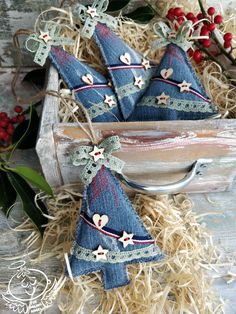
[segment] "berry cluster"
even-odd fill
[[[197,30],[200,36],[204,36],[208,38],[198,40],[200,47],[206,48],[210,48],[214,41],[212,37],[213,32],[217,26],[223,23],[223,19],[221,15],[216,15],[216,11],[214,7],[209,7],[206,14],[200,13],[196,14],[196,15],[192,12],[185,13],[179,6],[174,8],[170,8],[166,16],[167,19],[172,22],[175,22],[175,29],[180,25],[186,20],[190,20],[194,26],[194,29]],[[194,51],[191,49],[189,49],[188,54],[193,58],[196,63],[200,63],[203,59],[203,53],[201,49],[197,49]],[[224,36],[224,48],[226,49],[232,47],[232,39],[233,37],[231,33],[226,33]]]
[[[0,112],[0,147],[8,147],[12,142],[12,136],[14,132],[15,128],[14,124],[19,124],[23,122],[25,120],[25,116],[23,113],[23,108],[20,106],[16,106],[14,109],[14,110],[16,114],[14,117],[9,117],[9,115],[5,112]]]

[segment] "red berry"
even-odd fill
[[[23,110],[24,109],[20,106],[15,106],[14,111],[17,113],[21,113]]]
[[[193,17],[195,18],[192,18],[192,23],[194,24],[198,22],[198,18],[197,17]]]
[[[193,57],[194,52],[192,48],[189,48],[188,53],[188,54],[190,58]]]
[[[213,7],[209,7],[207,12],[209,12],[207,13],[211,16],[215,14],[215,8]]]
[[[191,12],[190,12],[186,14],[186,17],[188,20],[192,20],[194,18],[194,14]]]
[[[207,25],[208,30],[211,32],[213,32],[214,31],[216,27],[215,23],[211,23]]]
[[[19,122],[18,121],[17,117],[13,117],[11,120],[11,123],[15,124],[15,123]]]
[[[10,125],[9,125],[7,129],[7,133],[10,135],[12,135],[14,132],[14,127]]]
[[[202,13],[198,13],[197,16],[197,17],[199,20],[203,19],[203,14]]]
[[[0,129],[0,140],[2,140],[3,139],[5,135],[5,131],[1,128]]]
[[[217,24],[221,24],[223,21],[223,19],[221,15],[216,15],[214,19],[214,23]]]
[[[0,112],[0,119],[3,119],[8,117],[8,114],[5,112]]]
[[[17,118],[18,122],[21,123],[24,121],[25,121],[25,116],[23,115],[18,115]]]
[[[234,38],[233,37],[232,33],[225,33],[223,38],[224,38],[225,41],[230,41]]]
[[[211,41],[210,39],[204,39],[202,43],[202,44],[205,48],[209,48],[210,47],[212,42]]]
[[[180,16],[182,17],[178,17],[177,20],[178,24],[181,25],[182,25],[185,20],[184,17]]]
[[[231,47],[232,45],[231,39],[230,41],[225,41],[224,44],[224,48],[226,48],[226,49]]]
[[[207,29],[202,27],[200,34],[202,36],[209,36],[209,30]]]
[[[9,125],[8,124],[7,120],[4,120],[0,121],[0,126],[1,128],[5,128]]]
[[[174,21],[175,17],[173,14],[168,13],[166,16],[166,18],[170,20],[170,21]]]
[[[171,14],[174,15],[174,8],[170,8],[167,13],[167,14]]]
[[[175,9],[174,7],[174,15],[178,17],[181,16],[185,15],[184,14],[181,8],[180,7],[176,7]]]
[[[195,50],[193,54],[193,58],[196,63],[200,63],[202,60],[202,53],[200,49],[196,49],[198,50]]]

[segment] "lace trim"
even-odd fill
[[[160,260],[162,256],[163,256],[160,250],[157,246],[153,245],[140,249],[128,251],[109,251],[106,255],[107,259],[106,260],[102,260],[96,261],[96,257],[93,253],[93,251],[80,246],[76,243],[74,243],[71,254],[75,255],[76,258],[88,261],[96,262],[111,263],[111,264],[115,263],[119,263],[131,261],[137,259],[143,258],[152,257],[159,255],[160,255]]]
[[[144,97],[141,103],[138,104],[138,106],[145,106],[159,108],[172,109],[177,111],[192,112],[201,112],[205,113],[207,112],[211,113],[215,111],[216,107],[212,104],[207,102],[188,100],[180,99],[176,99],[172,98],[167,101],[167,105],[162,104],[158,104],[157,101],[156,97],[152,96],[148,97]]]
[[[104,102],[99,102],[101,103],[95,104],[87,110],[89,115],[91,119],[93,119],[99,116],[111,111],[114,107],[115,105],[111,107],[107,106],[109,105],[104,104]]]
[[[144,83],[141,88],[138,87],[133,84],[135,83],[132,83],[122,86],[118,88],[115,87],[118,99],[120,100],[124,98],[125,97],[127,97],[140,91],[146,89],[150,80],[151,75],[148,80],[143,78]]]

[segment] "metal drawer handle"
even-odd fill
[[[184,178],[176,182],[170,184],[162,185],[150,185],[140,184],[136,182],[129,180],[127,177],[120,173],[116,173],[117,178],[124,184],[129,188],[135,191],[140,193],[151,194],[166,194],[175,193],[181,190],[189,184],[194,178],[198,176],[202,176],[208,166],[214,160],[210,159],[198,159],[198,160],[194,162],[189,171],[185,176]]]

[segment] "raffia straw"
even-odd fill
[[[207,313],[223,313],[222,308],[223,304],[213,293],[210,280],[207,271],[216,268],[219,261],[219,254],[213,245],[211,237],[206,230],[199,222],[192,209],[192,204],[186,195],[181,194],[176,196],[158,196],[136,195],[133,204],[148,230],[154,238],[156,242],[166,255],[166,259],[160,263],[140,264],[128,266],[131,283],[125,287],[106,292],[103,290],[100,272],[78,278],[73,285],[69,278],[64,281],[61,289],[58,294],[57,303],[61,313],[72,314],[90,313],[103,314],[113,313],[120,314],[126,313],[131,314],[152,314]],[[40,251],[34,262],[42,261],[47,262],[56,257],[65,266],[64,255],[70,251],[71,246],[81,205],[81,196],[74,188],[67,186],[65,192],[62,187],[55,198],[47,201],[51,219],[48,224],[45,232]],[[32,243],[34,239],[34,234],[24,242]],[[233,280],[234,275],[229,273],[225,280]]]

